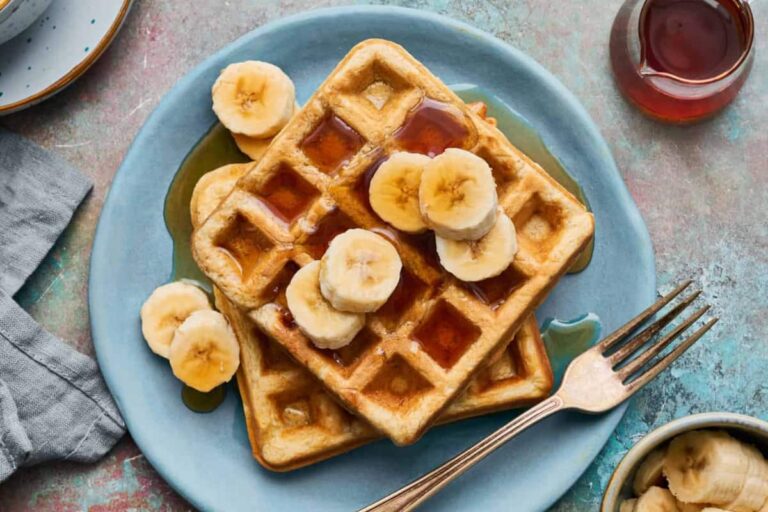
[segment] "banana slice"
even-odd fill
[[[274,136],[266,138],[258,138],[238,133],[232,133],[233,138],[239,150],[257,163],[263,157],[272,141],[274,140]],[[299,104],[295,103],[294,108],[291,114],[291,117],[301,108]]]
[[[636,509],[637,499],[628,499],[622,501],[619,508],[619,512],[635,512]]]
[[[184,383],[200,392],[207,392],[231,379],[239,366],[239,346],[233,330],[223,315],[211,309],[193,312],[176,330],[170,346],[169,359],[173,374]]]
[[[419,189],[419,199],[421,212],[426,224],[442,237],[455,240],[477,240],[487,234],[495,223],[498,202],[495,183],[490,167],[483,159],[465,150],[450,148],[430,161],[424,168]]]
[[[701,512],[734,512],[736,511],[731,511],[719,508],[713,507],[700,508]]]
[[[233,138],[239,150],[254,161],[259,161],[266,152],[274,137],[264,138],[256,138],[241,134],[236,133],[232,133]]]
[[[299,269],[293,277],[286,290],[287,306],[300,330],[319,348],[328,349],[337,349],[349,344],[365,324],[365,315],[338,311],[322,296],[320,289],[320,262],[315,261]]]
[[[740,443],[742,449],[746,455],[749,462],[745,482],[737,498],[729,503],[723,505],[723,508],[735,512],[755,512],[761,510],[768,500],[768,464],[763,456],[757,448],[752,445],[744,443]]]
[[[370,231],[359,229],[350,229],[335,237],[331,242],[320,263],[320,289],[323,295],[337,310],[357,313],[374,312],[385,303],[398,284],[402,267],[402,263],[395,247],[383,237]]]
[[[750,457],[739,442],[723,431],[693,431],[680,435],[671,441],[663,466],[663,473],[667,478],[671,492],[681,501],[691,503],[707,503],[715,505],[724,505],[739,499],[750,475]]]
[[[475,241],[459,241],[447,239],[436,235],[436,248],[442,266],[449,272],[461,280],[471,282],[478,281],[499,275],[512,263],[518,250],[515,226],[506,214],[500,211],[493,227],[485,236]]]
[[[633,512],[679,512],[675,498],[669,490],[656,486],[652,486],[638,498]]]
[[[190,202],[190,212],[192,225],[195,229],[201,225],[219,205],[224,198],[230,193],[238,179],[246,173],[254,163],[246,163],[225,165],[207,173],[200,178],[194,188]]]
[[[169,358],[169,349],[175,330],[193,312],[201,310],[212,310],[207,294],[198,287],[188,283],[179,281],[161,286],[154,290],[141,307],[140,314],[142,325],[142,333],[150,348],[156,354],[165,358]]]
[[[633,482],[633,489],[636,495],[641,495],[652,486],[659,485],[663,482],[663,475],[662,471],[666,453],[666,448],[658,448],[650,453],[643,461],[637,469]]]
[[[293,82],[282,70],[273,64],[257,61],[246,61],[227,66],[221,73],[212,88],[213,109],[222,124],[232,132],[258,138],[267,138],[277,133],[288,121],[293,113],[295,98],[295,90]]]
[[[679,512],[701,512],[709,507],[705,504],[697,504],[685,503],[681,501],[676,499],[676,501]]]
[[[379,217],[397,229],[409,233],[420,233],[426,230],[427,226],[422,217],[419,207],[419,187],[424,166],[432,160],[428,157],[420,154],[402,152],[392,154],[378,169],[369,183],[369,199],[371,206]]]

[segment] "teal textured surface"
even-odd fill
[[[609,476],[624,453],[650,429],[689,412],[728,410],[766,417],[767,399],[760,376],[765,374],[768,332],[765,299],[768,294],[768,236],[765,207],[768,101],[768,3],[753,3],[757,26],[756,57],[752,75],[732,106],[711,121],[689,127],[665,126],[647,119],[622,100],[611,80],[607,57],[608,32],[621,0],[608,0],[592,6],[584,2],[463,2],[443,1],[402,1],[397,3],[439,12],[488,31],[531,56],[556,75],[580,99],[605,136],[623,176],[648,225],[655,248],[660,287],[689,276],[705,287],[705,296],[722,320],[704,342],[696,346],[669,372],[645,389],[634,401],[606,447],[574,487],[552,508],[557,512],[596,510]],[[17,297],[38,321],[85,353],[92,354],[86,298],[89,256],[96,220],[115,171],[142,123],[163,95],[186,72],[214,50],[267,21],[319,5],[305,0],[284,4],[246,0],[197,4],[191,12],[187,2],[138,0],[115,44],[81,80],[56,98],[27,111],[1,119],[0,123],[63,155],[92,178],[97,186],[44,264]],[[63,463],[27,469],[0,488],[0,509],[14,512],[25,510],[187,510],[191,508],[160,479],[128,437],[106,460],[91,466]]]

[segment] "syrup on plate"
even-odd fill
[[[179,168],[167,192],[164,205],[164,220],[173,243],[173,261],[172,272],[169,280],[190,279],[200,284],[208,291],[212,292],[212,286],[205,274],[201,272],[191,254],[190,240],[193,231],[189,207],[192,193],[197,182],[204,174],[226,164],[248,162],[248,158],[239,151],[228,130],[217,122],[190,151]]]
[[[189,242],[193,231],[189,207],[192,193],[197,182],[204,174],[226,164],[245,162],[250,160],[238,150],[229,132],[221,125],[217,123],[196,145],[189,153],[178,170],[166,194],[164,209],[164,220],[173,244],[173,262],[171,275],[168,281],[189,280],[211,293],[213,285],[199,269],[192,256]],[[207,393],[200,392],[184,385],[181,392],[182,401],[192,411],[201,413],[213,411],[226,399],[227,385],[222,385]]]
[[[184,385],[181,392],[182,400],[186,407],[195,412],[202,413],[212,412],[223,402],[226,397],[226,385],[221,385],[208,392],[204,392],[198,391],[188,386]]]

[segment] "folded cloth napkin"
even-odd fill
[[[75,210],[91,188],[89,180],[61,159],[26,140],[0,128],[0,483],[19,467],[51,460],[93,461],[105,454],[125,432],[125,425],[101,377],[96,363],[43,329],[11,298],[44,258],[70,220]]]

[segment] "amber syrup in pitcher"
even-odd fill
[[[743,0],[647,0],[643,2],[628,0],[620,10],[614,22],[610,40],[611,63],[617,84],[626,97],[648,115],[668,122],[691,122],[707,117],[719,111],[732,101],[747,78],[752,62],[753,19],[748,5]]]

